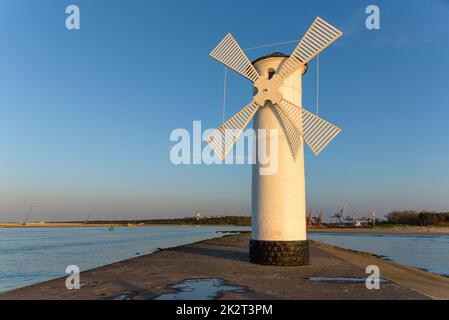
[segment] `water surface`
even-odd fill
[[[399,234],[354,234],[332,233],[312,233],[308,234],[309,239],[320,241],[336,246],[354,250],[373,253],[394,261],[399,263],[426,270],[439,274],[449,276],[449,236],[445,235],[421,235]]]
[[[82,271],[112,263],[140,255],[150,253],[159,248],[167,248],[221,236],[216,231],[249,230],[249,227],[179,227],[137,227],[133,228],[121,227],[116,228],[112,231],[105,227],[67,228],[14,228],[8,229],[0,228],[0,292],[64,276],[67,265],[77,265]]]

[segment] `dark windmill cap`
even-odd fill
[[[260,57],[253,61],[252,62],[253,65],[258,62],[269,58],[276,57],[289,58],[289,56],[281,52],[274,52],[274,53]],[[309,65],[305,64],[305,70],[303,74],[305,74],[308,70],[308,66]]]

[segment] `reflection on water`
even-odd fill
[[[232,231],[237,230],[248,230],[248,227],[179,227],[152,227],[116,228],[110,232],[107,227],[101,228],[92,227],[84,228],[34,228],[0,229],[0,292],[60,277],[66,275],[65,270],[68,265],[77,265],[82,271],[144,254],[150,253],[160,248],[167,248],[224,235],[216,232],[224,230]]]
[[[189,279],[182,282],[175,284],[169,286],[169,288],[177,290],[173,293],[162,294],[154,299],[157,300],[210,300],[214,299],[219,295],[225,292],[231,292],[244,293],[248,291],[244,288],[239,286],[226,285],[224,281],[220,279]]]
[[[354,250],[372,253],[399,263],[426,270],[443,275],[449,276],[449,236],[445,235],[418,235],[396,234],[385,234],[381,235],[371,234],[353,234],[331,233],[308,233],[309,239],[320,241],[333,245]]]

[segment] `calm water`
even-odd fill
[[[449,236],[443,235],[400,235],[396,234],[388,235],[364,234],[314,233],[308,233],[309,239],[320,241],[333,245],[354,250],[368,252],[383,256],[399,263],[427,270],[431,272],[449,276]]]
[[[246,227],[155,227],[115,228],[112,232],[105,228],[95,228],[34,228],[0,229],[0,292],[60,277],[66,275],[65,270],[68,265],[77,265],[81,271],[115,262],[140,255],[150,253],[159,248],[166,248],[220,236],[215,232],[226,230],[250,230]]]

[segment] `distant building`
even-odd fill
[[[198,211],[196,211],[195,215],[196,219],[196,223],[199,224],[201,217],[200,212]]]

